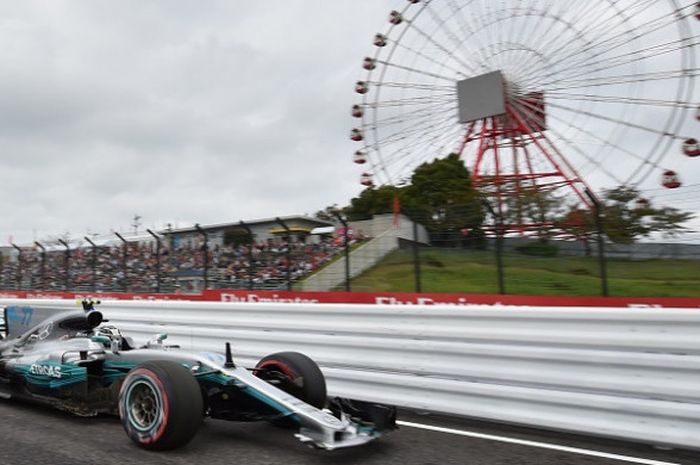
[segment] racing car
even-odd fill
[[[396,428],[396,407],[337,398],[327,401],[325,379],[317,364],[310,358],[298,352],[280,352],[262,358],[255,367],[245,368],[234,362],[229,343],[225,345],[223,354],[187,352],[166,343],[167,334],[158,334],[143,346],[137,347],[133,340],[103,318],[103,314],[95,308],[97,301],[83,300],[82,310],[68,311],[41,307],[11,306],[3,308],[5,337],[0,342],[0,399],[23,398],[41,402],[80,416],[92,416],[103,413],[118,415],[128,437],[139,446],[153,450],[173,449],[184,445],[194,437],[203,418],[237,421],[266,421],[283,428],[299,428],[295,436],[303,442],[327,450],[364,444]]]

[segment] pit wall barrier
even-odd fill
[[[308,304],[331,303],[403,305],[446,305],[469,306],[477,305],[553,307],[625,307],[700,308],[700,297],[616,297],[570,296],[506,295],[431,293],[361,292],[302,292],[280,291],[234,290],[204,290],[198,294],[159,294],[155,293],[85,292],[11,291],[0,291],[0,299],[81,299],[90,297],[105,300],[169,300],[262,303],[299,303]]]
[[[104,300],[100,309],[110,321],[141,344],[157,333],[169,333],[167,343],[180,345],[186,350],[223,352],[225,342],[231,342],[235,361],[250,367],[265,354],[295,349],[317,360],[327,378],[330,394],[403,406],[407,408],[676,447],[700,448],[700,312],[696,309],[484,306],[239,303],[191,301],[146,301]],[[6,305],[77,308],[74,301],[37,299],[31,300],[0,299]]]

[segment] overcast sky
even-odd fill
[[[336,202],[343,205],[360,191],[358,168],[350,161],[354,147],[348,136],[354,82],[362,76],[361,59],[370,51],[372,34],[385,25],[389,3],[372,0],[332,1],[325,0],[211,1],[50,1],[0,2],[0,166],[1,232],[19,244],[71,231],[71,237],[80,238],[88,232],[128,231],[134,214],[142,216],[143,227],[213,223],[314,212]]]
[[[0,243],[5,246],[10,238],[19,245],[68,233],[76,240],[88,233],[129,232],[134,214],[141,215],[142,228],[218,223],[295,214],[311,214],[333,203],[344,205],[361,191],[358,168],[350,159],[357,145],[349,140],[350,106],[358,100],[352,86],[366,74],[361,68],[362,58],[372,52],[372,35],[386,28],[388,11],[405,3],[385,0],[268,0],[264,1],[119,0],[0,1],[0,174],[0,203]]]

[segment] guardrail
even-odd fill
[[[250,365],[268,353],[284,350],[299,350],[317,360],[328,380],[330,394],[394,404],[410,408],[665,445],[700,449],[700,310],[686,309],[546,308],[349,305],[345,304],[309,305],[163,301],[107,301],[100,306],[107,318],[141,343],[155,333],[168,332],[168,342],[196,351],[223,351],[224,341],[232,342],[235,359]],[[76,308],[74,302],[55,300],[0,300],[5,303]]]

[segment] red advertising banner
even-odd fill
[[[700,308],[700,298],[692,297],[596,297],[562,296],[498,295],[469,294],[415,293],[403,293],[381,292],[374,293],[352,292],[298,292],[276,291],[234,290],[207,290],[200,294],[184,294],[86,293],[30,291],[0,291],[0,298],[50,299],[54,298],[71,299],[94,298],[107,300],[175,300],[237,302],[300,303],[304,304],[335,303],[406,305],[452,305],[459,306],[482,305],[535,306],[629,307]]]

